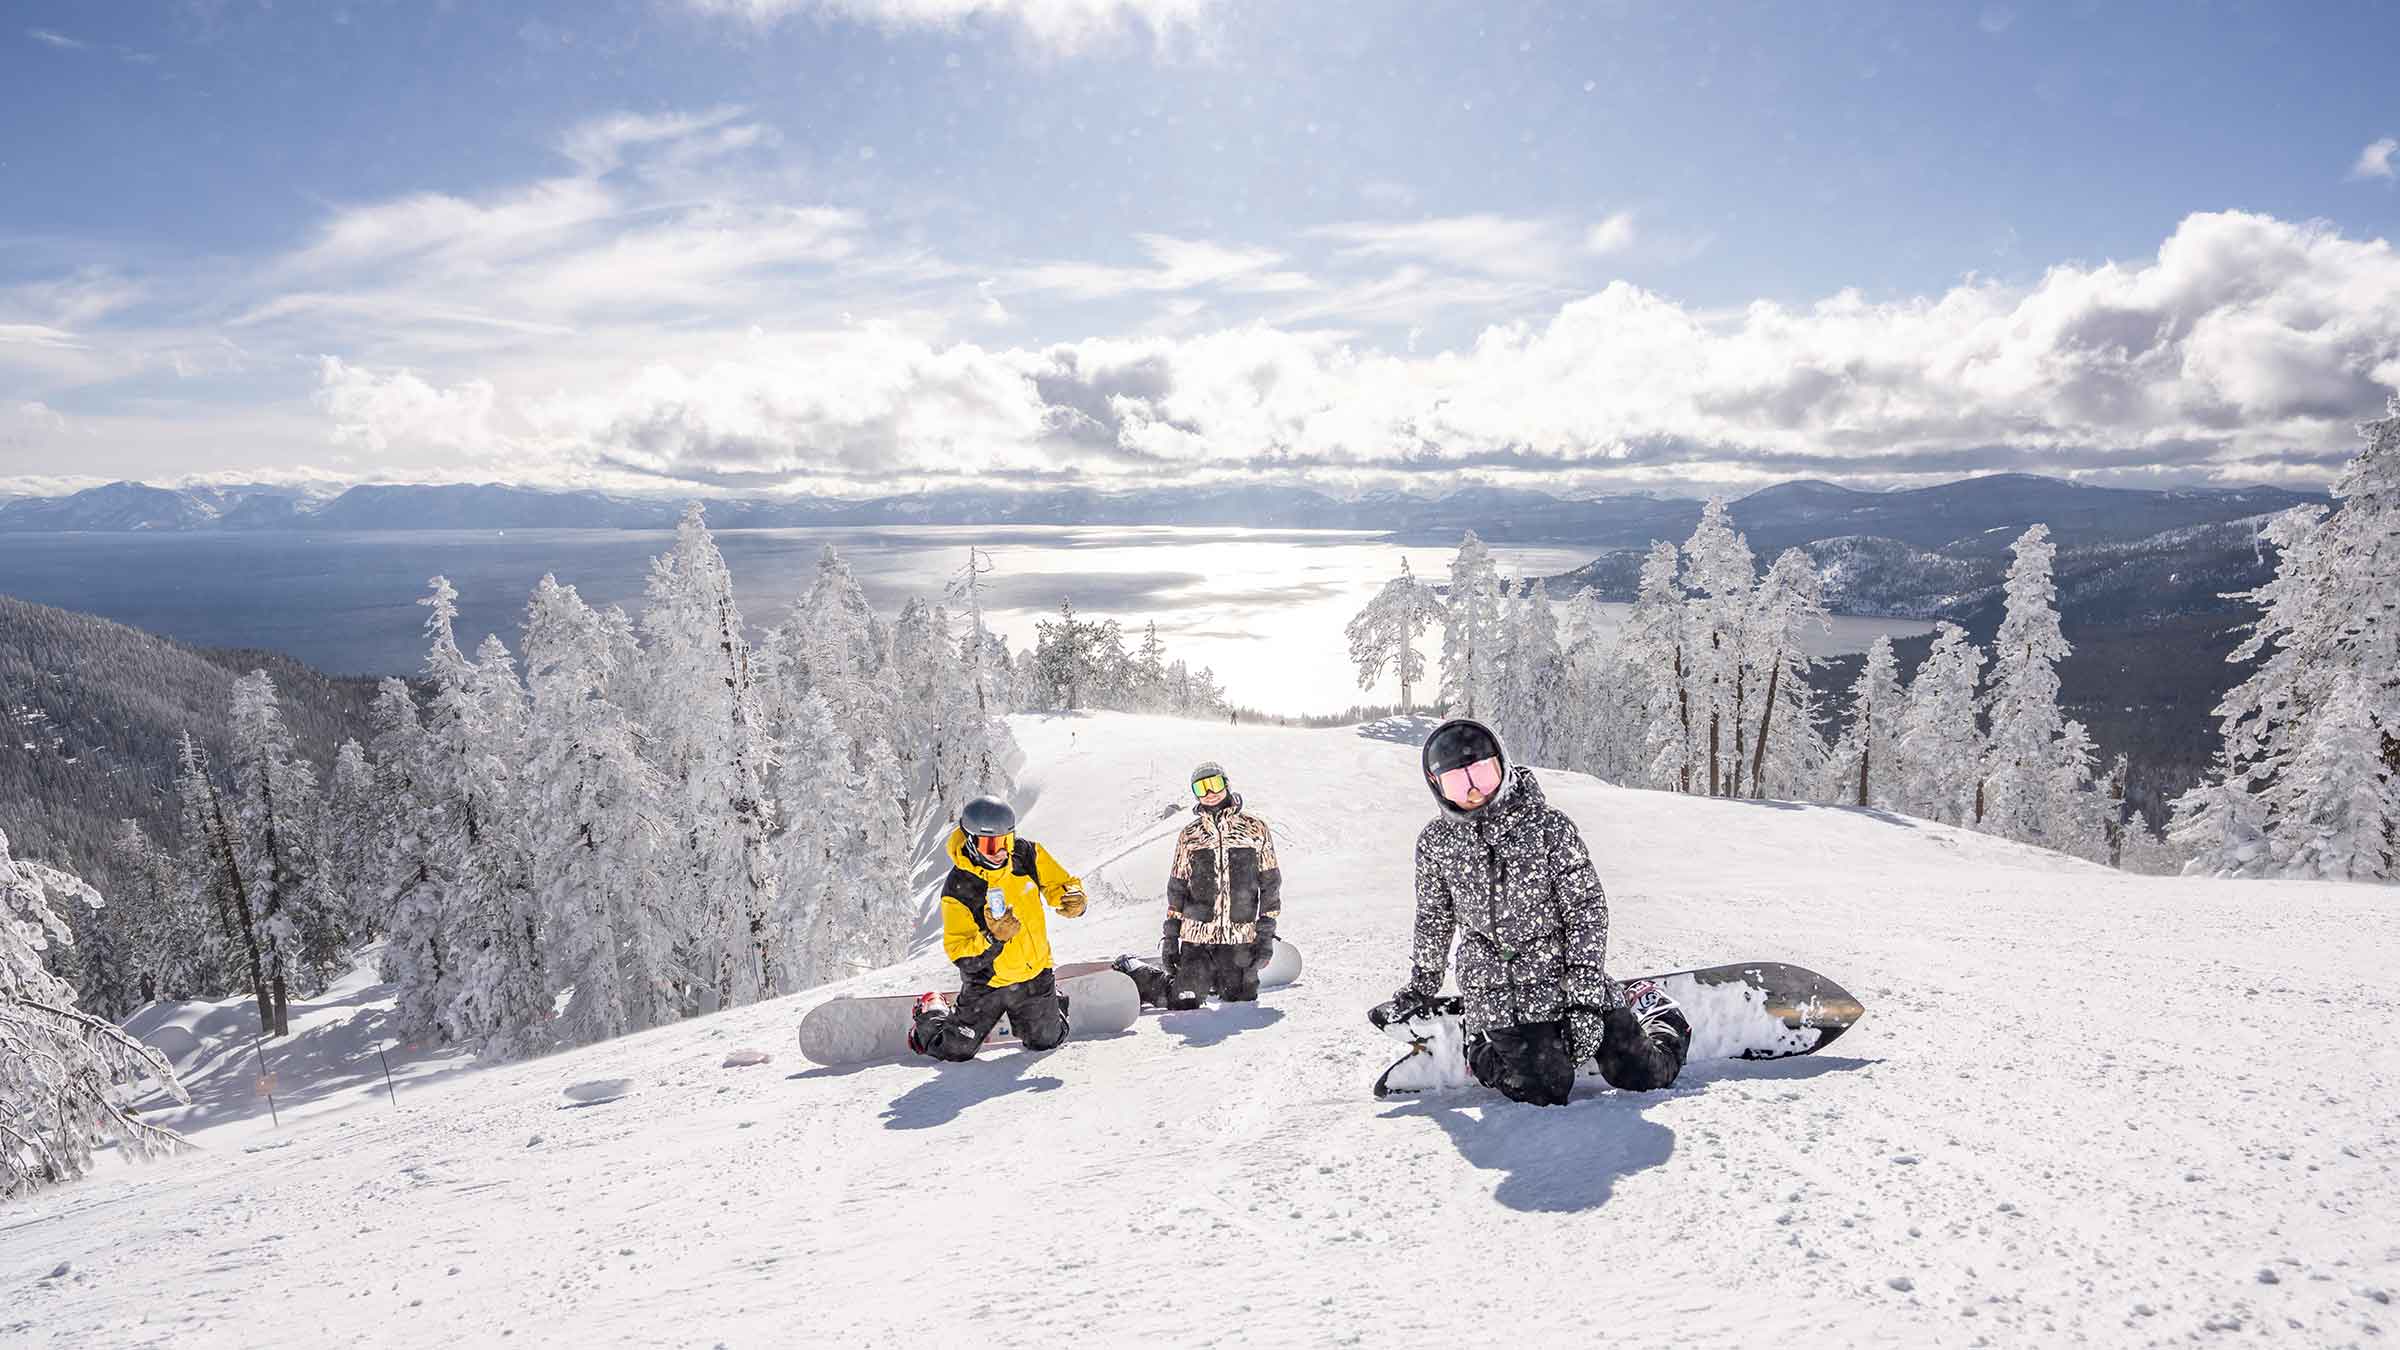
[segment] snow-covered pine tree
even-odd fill
[[[777,816],[766,780],[772,747],[761,713],[749,646],[726,566],[695,502],[679,522],[676,543],[652,563],[643,627],[651,637],[652,680],[645,718],[668,789],[670,815],[685,855],[677,863],[679,910],[694,916],[710,987],[703,1006],[731,1007],[779,992],[771,981],[778,959],[770,949],[778,876],[769,850]],[[849,650],[851,662],[881,659],[870,610],[857,630],[842,632],[834,650]]]
[[[1724,497],[1711,497],[1684,549],[1690,626],[1687,644],[1696,729],[1710,795],[1740,795],[1747,762],[1753,696],[1748,685],[1751,643],[1748,631],[1756,582],[1754,557],[1744,537],[1733,530]]]
[[[1897,782],[1899,733],[1904,697],[1889,636],[1879,634],[1871,644],[1850,694],[1847,724],[1831,758],[1837,777],[1835,799],[1864,807],[1898,808]]]
[[[364,746],[353,737],[338,747],[322,803],[322,815],[318,826],[320,877],[354,939],[363,939],[376,925],[371,896],[376,869],[373,849],[377,832],[361,826],[376,815],[374,774]]]
[[[2056,664],[2071,651],[2060,630],[2051,566],[2056,552],[2045,525],[2031,527],[2013,543],[2014,560],[2005,583],[2006,612],[1995,639],[1988,709],[1989,739],[1984,758],[1983,809],[1977,829],[2090,858],[2099,850],[2086,831],[2095,819],[2081,799],[2090,789],[2089,738],[2078,747],[2069,741],[2059,703]]]
[[[1369,692],[1388,670],[1396,674],[1401,690],[1401,712],[1411,710],[1414,688],[1423,681],[1425,662],[1417,641],[1442,613],[1442,603],[1433,589],[1415,578],[1404,555],[1400,570],[1346,626],[1351,661],[1357,667],[1360,690]]]
[[[371,923],[386,935],[378,973],[395,991],[395,1030],[404,1038],[458,1039],[448,1019],[462,965],[455,913],[459,907],[454,879],[445,868],[437,836],[441,832],[432,749],[415,702],[404,680],[383,679],[370,710],[369,760],[375,789],[368,813],[350,826],[370,835],[369,883],[364,907]]]
[[[1795,547],[1780,555],[1754,593],[1753,613],[1747,628],[1751,649],[1746,686],[1755,692],[1757,723],[1750,750],[1750,796],[1813,799],[1824,774],[1827,753],[1818,724],[1820,715],[1807,673],[1816,663],[1805,648],[1809,633],[1829,629],[1819,576],[1807,555]]]
[[[593,611],[574,590],[546,574],[529,601],[522,642],[528,698],[523,783],[531,867],[530,888],[542,940],[539,954],[548,987],[565,998],[551,1031],[564,1044],[584,1044],[660,1024],[674,1009],[671,966],[676,935],[659,931],[652,899],[667,887],[659,783],[641,755],[642,730],[630,710],[643,668],[630,621],[621,610]]]
[[[2385,749],[2396,729],[2382,725],[2370,709],[2368,680],[2352,679],[2332,682],[2326,704],[2309,715],[2307,739],[2261,796],[2270,820],[2269,837],[2276,876],[2351,881],[2390,881],[2395,877],[2392,824],[2400,818],[2400,787],[2396,787]]]
[[[2193,870],[2222,875],[2344,875],[2389,880],[2400,854],[2400,801],[2391,790],[2400,766],[2400,399],[2394,399],[2383,418],[2360,425],[2365,444],[2335,480],[2333,513],[2307,508],[2284,513],[2263,532],[2279,551],[2275,577],[2242,597],[2262,606],[2262,617],[2230,659],[2260,663],[2219,705],[2225,758],[2218,776],[2176,803],[2175,840],[2193,852]],[[2379,847],[2363,814],[2383,810]],[[2268,843],[2263,860],[2253,829]]]
[[[1951,824],[1974,824],[1984,740],[1979,728],[1976,690],[1985,655],[1956,624],[1937,622],[1934,642],[1908,687],[1900,717],[1896,796],[1905,812]]]
[[[246,873],[254,882],[263,956],[274,999],[278,1034],[288,1027],[287,1001],[295,983],[305,997],[320,991],[347,966],[348,922],[322,872],[319,832],[324,822],[313,767],[296,754],[271,678],[261,669],[234,682],[229,713],[231,802]]]
[[[1487,719],[1493,715],[1501,676],[1503,600],[1497,568],[1486,545],[1469,529],[1452,561],[1447,601],[1442,611],[1443,631],[1440,704],[1449,716]]]
[[[1085,692],[1092,682],[1095,647],[1099,637],[1099,626],[1077,618],[1071,598],[1062,599],[1059,619],[1038,621],[1035,660],[1046,704],[1071,712],[1085,706]]]
[[[1159,637],[1155,620],[1145,622],[1142,641],[1134,652],[1130,674],[1132,683],[1130,709],[1140,712],[1157,712],[1163,710],[1165,695],[1166,660],[1164,644]]]
[[[1627,780],[1685,792],[1693,791],[1700,778],[1701,742],[1697,733],[1689,648],[1694,615],[1677,573],[1682,563],[1675,544],[1657,540],[1643,562],[1636,598],[1617,641],[1615,666],[1625,673],[1627,701],[1638,699],[1646,758],[1641,776]]]
[[[151,839],[136,820],[121,820],[109,843],[112,869],[121,880],[107,908],[114,913],[110,924],[123,948],[122,982],[85,1001],[99,1013],[120,1020],[145,1003],[162,998],[186,1000],[214,991],[211,982],[219,972],[211,934],[215,920],[199,905],[197,892],[174,854]]]
[[[1543,586],[1537,581],[1527,586],[1523,595],[1507,606],[1502,628],[1502,683],[1495,697],[1495,728],[1519,764],[1564,765],[1561,753],[1566,749],[1562,703],[1566,689],[1566,668],[1556,612]]]
[[[12,857],[6,833],[0,830],[0,1199],[21,1197],[40,1187],[80,1177],[89,1169],[94,1146],[112,1136],[131,1157],[147,1158],[182,1145],[179,1135],[144,1122],[117,1102],[111,1088],[146,1077],[154,1078],[180,1101],[190,1101],[167,1058],[105,1019],[77,1009],[73,991],[46,968],[44,956],[49,945],[72,943],[71,931],[56,906],[76,902],[98,910],[106,903],[90,886],[66,871]]]

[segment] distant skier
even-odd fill
[[[1135,960],[1117,963],[1142,987],[1144,1002],[1176,1009],[1194,1009],[1212,993],[1226,1003],[1256,1000],[1260,973],[1272,958],[1280,912],[1281,875],[1268,822],[1249,812],[1220,764],[1210,761],[1196,767],[1190,776],[1195,818],[1181,830],[1167,883],[1167,911],[1160,944],[1164,976]]]
[[[916,1052],[949,1061],[971,1060],[1003,1015],[1028,1050],[1050,1050],[1065,1041],[1069,1031],[1067,999],[1056,992],[1052,952],[1047,938],[1045,904],[1070,918],[1082,916],[1088,904],[1082,884],[1035,841],[1016,837],[1016,812],[997,797],[977,797],[966,804],[945,849],[952,866],[941,892],[944,952],[960,970],[962,986],[954,997],[931,992],[919,999],[908,1041]]]
[[[1455,718],[1437,727],[1422,746],[1422,769],[1441,813],[1420,834],[1415,850],[1417,899],[1412,978],[1371,1019],[1388,1030],[1413,1029],[1434,1043],[1457,1046],[1473,1079],[1518,1101],[1553,1106],[1567,1101],[1577,1065],[1595,1062],[1607,1083],[1622,1089],[1653,1090],[1673,1083],[1690,1046],[1690,1025],[1674,1002],[1647,980],[1620,986],[1605,974],[1608,911],[1605,893],[1573,821],[1547,804],[1530,768],[1509,768],[1499,739],[1480,722]],[[1461,935],[1457,963],[1464,1010],[1454,1030],[1437,1004],[1455,933]]]

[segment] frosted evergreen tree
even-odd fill
[[[1495,728],[1518,762],[1543,765],[1562,764],[1560,753],[1565,749],[1563,696],[1566,689],[1566,669],[1556,612],[1544,588],[1537,582],[1506,608],[1502,629],[1502,683],[1497,692],[1494,711]]]
[[[2369,708],[2366,681],[2347,680],[2334,684],[2327,703],[2309,719],[2308,738],[2261,797],[2271,820],[2270,843],[2277,876],[2347,881],[2389,881],[2395,877],[2392,823],[2400,818],[2400,797],[2385,750],[2400,728],[2386,728]]]
[[[1751,649],[1746,687],[1756,691],[1757,725],[1750,749],[1749,782],[1752,797],[1813,798],[1823,777],[1827,753],[1818,725],[1820,715],[1807,672],[1816,664],[1805,648],[1808,635],[1830,628],[1819,577],[1807,555],[1795,547],[1779,556],[1756,591],[1753,614],[1747,628]]]
[[[1071,598],[1062,600],[1058,619],[1038,621],[1035,662],[1046,703],[1070,712],[1085,706],[1085,691],[1094,681],[1095,654],[1102,633],[1099,625],[1077,618]]]
[[[1142,641],[1133,654],[1130,675],[1132,686],[1129,706],[1136,712],[1161,712],[1165,704],[1166,661],[1164,644],[1159,637],[1155,620],[1145,623]]]
[[[2389,878],[2400,831],[2400,811],[2385,812],[2380,853],[2367,845],[2373,831],[2359,816],[2393,800],[2389,783],[2400,767],[2400,400],[2393,401],[2384,418],[2361,425],[2366,442],[2334,483],[2335,512],[2305,508],[2282,514],[2264,532],[2279,552],[2275,577],[2242,597],[2262,607],[2261,619],[2229,659],[2259,664],[2218,706],[2226,753],[2219,777],[2178,801],[2174,837],[2194,853],[2193,869],[2223,875],[2277,874]],[[2263,861],[2250,831],[2256,827],[2269,844]],[[2358,738],[2366,738],[2374,755],[2359,753]]]
[[[1743,536],[1733,530],[1725,500],[1719,495],[1705,505],[1701,520],[1684,546],[1690,623],[1687,640],[1695,724],[1709,795],[1740,795],[1747,765],[1752,695],[1749,685],[1751,644],[1749,632],[1756,579],[1754,557]]]
[[[1444,635],[1441,656],[1441,705],[1450,716],[1484,718],[1493,716],[1501,681],[1503,600],[1500,579],[1488,549],[1472,530],[1467,531],[1451,565],[1448,598],[1442,612]]]
[[[21,1197],[40,1187],[77,1178],[90,1169],[94,1146],[113,1137],[128,1155],[145,1159],[181,1146],[180,1136],[144,1122],[116,1101],[114,1087],[152,1077],[179,1101],[190,1101],[166,1058],[105,1019],[78,1009],[73,991],[46,967],[45,956],[52,947],[72,944],[71,929],[56,907],[76,903],[98,911],[106,903],[91,887],[67,871],[12,857],[6,832],[0,830],[0,1199]]]
[[[695,502],[680,521],[674,547],[653,561],[643,628],[651,637],[652,682],[645,721],[653,737],[675,835],[682,842],[675,889],[679,912],[693,916],[699,959],[710,975],[706,1006],[729,1007],[774,994],[770,920],[778,910],[776,869],[769,851],[777,814],[766,787],[772,747],[759,710],[749,647],[727,569]],[[837,667],[880,661],[880,646],[870,610],[861,623],[827,637],[825,649],[838,654]],[[828,551],[818,589],[837,586],[848,570]],[[819,606],[812,591],[811,617],[824,617],[831,606]]]
[[[352,827],[371,832],[370,918],[386,935],[379,967],[381,978],[395,989],[395,1027],[401,1036],[455,1040],[457,1034],[448,1021],[462,967],[455,881],[442,862],[437,836],[441,829],[431,746],[414,700],[403,680],[383,679],[370,712],[371,738],[367,752],[374,774],[373,811]]]
[[[593,611],[572,587],[545,575],[530,598],[523,638],[528,703],[524,782],[533,904],[542,941],[540,952],[548,987],[566,998],[552,1030],[561,1042],[580,1045],[656,1025],[671,1015],[675,934],[662,929],[653,899],[667,888],[659,784],[641,754],[642,731],[632,712],[643,667],[630,621],[621,610]]]
[[[368,899],[375,887],[376,869],[374,846],[378,832],[371,823],[378,812],[373,770],[364,746],[353,737],[338,747],[324,796],[319,829],[321,882],[357,939],[373,926],[373,902]]]
[[[1700,777],[1701,743],[1696,729],[1689,645],[1693,629],[1689,600],[1679,579],[1680,553],[1670,541],[1656,541],[1641,567],[1637,596],[1618,639],[1616,663],[1631,687],[1627,692],[1638,697],[1647,761],[1642,779],[1654,786],[1690,793]]]
[[[1831,759],[1839,777],[1838,799],[1863,807],[1900,808],[1895,786],[1899,767],[1898,747],[1904,698],[1890,637],[1880,634],[1872,642],[1849,695],[1848,723]]]
[[[313,767],[296,754],[271,678],[262,669],[234,682],[229,718],[231,798],[245,870],[254,883],[262,954],[273,994],[278,1035],[288,1028],[289,987],[296,983],[305,996],[319,992],[347,966],[347,917],[341,910],[338,895],[327,886],[319,856],[322,813]]]
[[[1950,824],[1974,824],[1979,796],[1983,743],[1978,720],[1976,690],[1985,655],[1956,624],[1937,622],[1934,642],[1907,690],[1900,719],[1898,753],[1898,796],[1907,812]]]
[[[185,1000],[213,992],[218,963],[209,941],[212,922],[176,855],[150,838],[137,821],[125,819],[108,841],[113,871],[121,879],[105,912],[123,955],[107,986],[84,1000],[93,1011],[120,1020],[144,1004],[162,998]]]
[[[2080,800],[2091,784],[2088,739],[2079,748],[2068,741],[2058,698],[2057,662],[2071,652],[2060,631],[2052,569],[2055,550],[2045,525],[2031,526],[2013,545],[2014,560],[2005,583],[2006,613],[1994,642],[1988,711],[1989,739],[1984,755],[1983,810],[1976,827],[1988,832],[2089,857],[2098,849],[2085,830],[2091,819]]]
[[[1389,581],[1346,626],[1351,660],[1357,670],[1360,691],[1370,691],[1390,671],[1400,683],[1402,713],[1411,711],[1414,689],[1425,677],[1425,661],[1417,642],[1444,610],[1436,591],[1416,579],[1403,556],[1399,575]]]

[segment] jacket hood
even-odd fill
[[[1241,811],[1243,807],[1243,799],[1240,794],[1229,790],[1225,802],[1213,808],[1197,801],[1192,808],[1195,815],[1203,817]]]
[[[998,877],[1008,872],[1010,867],[1009,860],[1004,858],[997,866],[987,863],[975,854],[963,829],[953,826],[945,852],[951,862],[988,878]]]

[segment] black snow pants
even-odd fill
[[[1057,1047],[1069,1036],[1068,999],[1056,992],[1054,972],[1046,970],[1033,979],[1002,987],[972,983],[961,989],[950,1012],[927,1011],[916,1017],[913,1042],[926,1054],[947,1061],[971,1061],[1003,1015],[1027,1050],[1044,1051]]]
[[[1259,992],[1258,969],[1252,962],[1252,948],[1246,945],[1187,944],[1181,946],[1172,976],[1167,1008],[1179,1010],[1195,1009],[1212,993],[1226,1003],[1256,1001]]]
[[[1469,1066],[1478,1081],[1515,1101],[1541,1105],[1566,1104],[1576,1075],[1570,1039],[1564,1022],[1548,1021],[1495,1029],[1469,1047]],[[1604,1039],[1595,1057],[1603,1079],[1620,1090],[1649,1091],[1670,1086],[1679,1074],[1690,1040],[1690,1025],[1679,1010],[1666,1012],[1649,1033],[1630,1009],[1616,1005],[1603,1014]]]

